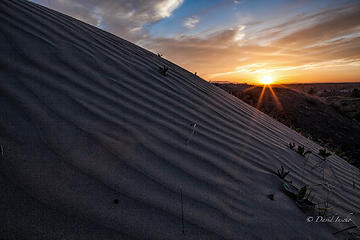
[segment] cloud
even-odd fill
[[[234,40],[237,42],[241,41],[245,36],[245,33],[243,31],[245,28],[245,26],[243,25],[240,26],[236,28],[236,33],[234,35]]]
[[[238,67],[233,71],[221,73],[212,74],[211,77],[214,77],[230,75],[238,73],[256,73],[267,74],[275,72],[287,71],[300,70],[310,70],[321,69],[341,67],[345,65],[347,66],[351,65],[353,66],[360,67],[360,63],[359,58],[357,61],[346,59],[337,59],[335,60],[324,61],[318,62],[312,62],[305,64],[290,65],[282,66],[272,66],[268,63],[249,64]]]
[[[195,27],[199,22],[199,18],[195,16],[196,17],[190,17],[185,20],[184,25],[187,28],[191,29]]]
[[[182,4],[183,0],[166,0],[158,3],[155,8],[156,8],[157,11],[156,12],[159,18],[159,19],[167,17],[169,17],[174,10],[179,6]]]
[[[346,9],[346,11],[341,12],[335,17],[331,16],[331,18],[326,19],[321,22],[307,28],[299,30],[280,39],[273,44],[281,46],[302,47],[319,42],[327,40],[333,38],[345,35],[356,31],[360,31],[360,7],[358,6],[352,10]]]
[[[250,21],[244,21],[239,18],[237,22],[232,22],[220,27],[210,26],[197,35],[184,35],[180,33],[171,38],[149,36],[146,29],[160,20],[171,16],[175,10],[182,4],[184,0],[110,0],[106,1],[96,0],[32,0],[67,14],[111,32],[130,41],[135,42],[152,51],[162,53],[166,58],[192,71],[196,71],[207,80],[238,80],[255,77],[254,75],[268,72],[280,74],[297,74],[323,70],[326,74],[339,69],[352,68],[353,75],[360,74],[359,66],[360,60],[360,1],[353,1],[339,7],[330,6],[314,12],[301,13],[291,17],[284,12],[285,16],[280,15],[280,11],[289,11],[289,6],[284,6],[285,10],[279,10],[275,17],[271,16]],[[200,20],[205,23],[209,14],[218,11],[220,7],[225,7],[233,1],[222,1],[192,13],[183,23],[186,28],[190,29],[196,27]]]
[[[109,0],[105,1],[99,0],[33,0],[36,2],[91,24],[102,28],[130,41],[136,41],[144,36],[144,30],[143,26],[149,24],[153,24],[160,20],[171,16],[174,10],[180,6],[184,0],[134,0],[130,1],[126,0]]]
[[[263,30],[262,34],[249,36],[248,29],[244,25],[211,33],[204,36],[181,36],[177,38],[164,38],[148,39],[142,42],[143,47],[162,53],[169,59],[192,71],[196,71],[207,80],[240,80],[247,77],[252,78],[257,74],[275,73],[282,77],[290,73],[308,73],[312,71],[320,71],[329,72],[350,67],[357,69],[360,65],[360,6],[355,5],[350,8],[346,7],[335,9],[330,9],[307,15],[298,15],[287,22]],[[262,44],[262,39],[271,39],[266,44]]]

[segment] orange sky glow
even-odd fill
[[[266,75],[272,76],[275,83],[347,82],[360,82],[360,0],[318,0],[314,1],[290,0],[186,0],[112,0],[105,1],[94,0],[31,0],[72,16],[139,45],[155,53],[162,53],[163,57],[197,74],[208,81],[219,81],[257,84]]]

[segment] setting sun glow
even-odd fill
[[[261,83],[265,85],[269,85],[269,84],[273,83],[274,80],[272,76],[266,75],[261,78]]]

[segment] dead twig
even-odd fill
[[[183,199],[183,194],[182,189],[180,189],[181,203],[181,214],[182,228],[182,232],[184,235],[184,214]]]
[[[190,142],[192,138],[195,133],[197,125],[198,124],[194,123],[190,125],[192,127],[192,131],[190,135],[186,141],[185,143],[187,146]]]
[[[3,159],[4,155],[4,149],[2,145],[0,145],[1,149],[1,156]]]
[[[357,226],[353,225],[355,226],[348,227],[346,228],[333,233],[331,234],[335,235],[342,232],[352,229],[357,228]]]

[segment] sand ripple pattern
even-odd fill
[[[59,13],[26,1],[1,0],[0,5],[0,94],[0,142],[3,152],[0,164],[0,210],[3,224],[0,233],[4,238],[51,239],[269,239],[269,235],[282,239],[333,239],[331,232],[341,229],[344,225],[312,225],[305,221],[306,215],[280,190],[282,181],[271,172],[282,166],[291,171],[289,175],[295,185],[320,183],[323,172],[307,167],[301,175],[305,159],[286,147],[289,142],[297,142],[316,152],[320,147],[283,125],[189,72],[146,50],[113,35]],[[338,214],[358,213],[360,204],[359,186],[353,186],[353,182],[360,182],[359,171],[336,156],[331,156],[325,174],[333,189],[329,202]],[[185,235],[182,234],[180,190],[183,194]],[[313,189],[318,202],[327,194],[323,187]],[[158,72],[158,67],[165,64],[171,68],[169,75],[165,77]],[[317,157],[310,157],[308,164],[317,164]],[[267,199],[267,195],[274,192],[276,201]],[[354,214],[354,222],[359,223],[359,216]]]

